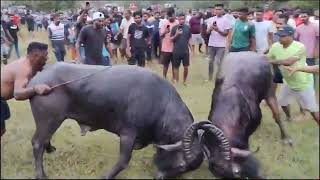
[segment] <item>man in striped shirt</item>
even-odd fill
[[[60,18],[59,14],[54,14],[53,17],[53,22],[49,25],[48,29],[49,35],[49,39],[51,40],[51,44],[53,49],[53,51],[56,57],[57,61],[64,61],[64,56],[66,55],[66,51],[64,46],[65,36],[65,31],[64,24],[60,23]]]

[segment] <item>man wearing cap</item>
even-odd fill
[[[278,29],[277,35],[281,38],[279,42],[273,44],[267,56],[270,60],[271,64],[279,65],[280,70],[283,76],[284,80],[283,86],[281,88],[278,101],[286,115],[287,119],[291,120],[289,108],[290,101],[293,96],[298,100],[302,107],[304,109],[308,110],[319,125],[319,111],[318,106],[316,101],[315,92],[313,88],[313,78],[312,74],[308,74],[303,72],[297,72],[290,76],[290,72],[283,66],[298,67],[302,67],[306,65],[306,54],[307,54],[305,46],[301,43],[293,40],[294,30],[290,25],[286,25]]]
[[[85,63],[83,64],[96,65],[103,65],[103,57],[102,52],[104,42],[107,47],[107,42],[106,31],[103,27],[104,16],[105,15],[100,12],[94,12],[92,20],[93,20],[93,24],[86,25],[86,26],[81,29],[76,45],[77,54],[79,54],[80,48],[80,46],[81,42],[84,46],[85,54],[85,59],[81,61]]]

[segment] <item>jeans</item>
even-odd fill
[[[63,62],[64,60],[64,56],[66,55],[66,51],[64,45],[64,40],[54,40],[53,42],[52,40],[52,45],[54,49],[54,53],[58,62]]]
[[[155,34],[153,36],[152,46],[153,45],[154,56],[157,58],[161,57],[160,56],[160,38],[159,33]]]
[[[14,45],[15,49],[17,58],[20,58],[20,54],[18,45],[18,41],[14,41],[14,43],[10,46],[9,53],[8,54],[10,58],[13,47]]]
[[[107,66],[111,66],[111,64],[110,57],[103,57],[103,64],[101,65]]]
[[[221,63],[224,55],[225,49],[224,47],[209,47],[210,60],[209,61],[209,80],[212,80],[214,69],[214,62],[216,62],[219,67]]]
[[[148,45],[146,49],[146,54],[148,62],[149,61],[151,61],[152,57],[151,58],[152,54],[152,46],[150,45],[151,46]]]
[[[85,52],[84,47],[81,46],[79,50],[80,56],[80,58],[83,62],[85,59]]]

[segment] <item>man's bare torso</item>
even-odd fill
[[[23,80],[27,79],[29,81],[32,77],[33,75],[31,67],[28,61],[28,60],[23,58],[23,59],[18,60],[11,63],[5,66],[1,66],[1,98],[5,100],[8,100],[14,97],[15,82],[18,80]]]

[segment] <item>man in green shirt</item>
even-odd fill
[[[234,29],[229,38],[229,43],[228,41],[229,47],[229,52],[251,51],[256,51],[255,29],[254,23],[248,22],[248,16],[249,12],[248,8],[243,8],[239,10],[239,20],[236,21],[233,29]]]
[[[279,65],[280,70],[283,76],[284,80],[283,86],[281,88],[279,96],[279,102],[288,119],[291,119],[289,108],[289,105],[292,97],[294,97],[298,100],[301,105],[303,109],[308,110],[319,125],[319,113],[318,106],[316,101],[315,92],[313,88],[313,78],[312,74],[301,72],[297,72],[294,74],[290,75],[290,72],[282,66],[289,66],[294,68],[306,66],[306,50],[305,46],[301,43],[293,40],[294,30],[291,26],[285,25],[276,33],[280,38],[279,42],[273,44],[267,56],[271,60],[271,64]]]

